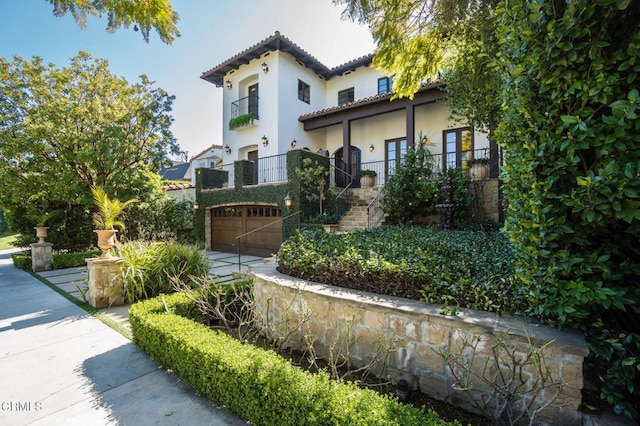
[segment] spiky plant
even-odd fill
[[[110,199],[102,187],[93,187],[92,190],[93,199],[98,211],[93,213],[93,221],[100,229],[107,230],[113,230],[117,226],[123,229],[125,228],[125,224],[121,221],[118,220],[118,218],[125,208],[129,205],[138,201],[137,199],[131,199],[125,202],[122,202],[117,199]]]

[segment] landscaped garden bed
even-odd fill
[[[198,311],[193,304],[183,293],[163,296],[134,304],[129,313],[135,342],[167,369],[172,370],[199,392],[211,400],[255,424],[268,425],[319,425],[323,424],[384,425],[448,425],[437,414],[399,403],[393,398],[359,387],[352,383],[332,381],[326,373],[311,374],[296,367],[274,352],[241,342],[222,332],[216,331],[187,317],[189,312]]]
[[[516,313],[525,310],[527,290],[515,280],[512,249],[507,239],[498,232],[446,231],[433,227],[405,226],[386,226],[367,231],[341,234],[331,234],[318,231],[307,231],[300,233],[284,242],[277,256],[278,269],[287,275],[342,287],[442,304],[454,309],[465,308],[494,312]]]

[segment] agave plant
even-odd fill
[[[102,187],[92,187],[92,191],[94,202],[98,209],[98,212],[93,213],[93,221],[101,230],[113,230],[117,226],[123,229],[126,227],[123,222],[118,220],[118,218],[125,208],[129,205],[138,201],[137,199],[133,199],[123,202],[117,199],[110,199]]]

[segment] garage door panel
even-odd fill
[[[237,252],[238,249],[235,238],[253,230],[258,230],[240,239],[241,253],[260,256],[268,256],[278,251],[282,241],[282,223],[280,222],[281,212],[279,208],[270,206],[262,206],[249,205],[245,206],[225,207],[212,209],[211,216],[211,246],[213,250],[229,252]]]

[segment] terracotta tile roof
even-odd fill
[[[393,95],[393,92],[387,92],[375,95],[356,100],[340,105],[326,108],[299,116],[298,120],[302,122],[309,119],[340,111],[346,110],[360,106],[379,102],[385,100],[390,100]],[[424,91],[442,87],[444,84],[437,80],[435,83],[429,82],[422,85],[419,91]]]
[[[192,161],[197,158],[198,158],[209,151],[213,149],[220,149],[224,148],[220,145],[213,144],[199,153],[191,157],[190,161]]]
[[[175,183],[163,186],[162,189],[166,191],[184,189],[195,188],[195,184],[191,182],[187,182],[185,181],[184,183],[180,183],[180,184]]]
[[[312,70],[319,76],[327,80],[348,71],[352,71],[361,66],[368,66],[373,58],[373,54],[363,56],[357,59],[350,61],[331,69],[324,65],[317,59],[286,37],[276,31],[275,34],[261,41],[239,53],[202,74],[201,78],[222,87],[225,75],[232,70],[238,69],[239,67],[248,63],[252,60],[261,57],[264,53],[277,50],[291,54],[295,59]]]

